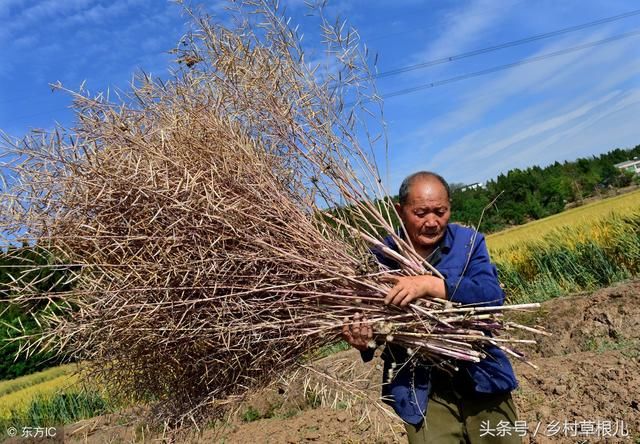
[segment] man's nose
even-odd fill
[[[426,217],[425,224],[428,227],[433,227],[437,226],[437,219],[435,216],[431,215],[430,215]]]

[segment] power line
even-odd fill
[[[369,78],[376,78],[385,77],[464,58],[513,46],[590,27],[640,14],[640,10],[629,11],[629,12],[578,25],[501,44],[427,62],[407,66],[373,75]],[[635,31],[592,42],[568,48],[543,55],[525,59],[515,62],[457,76],[388,93],[380,96],[384,99],[394,97],[459,81],[523,65],[573,52],[618,40],[639,35],[640,31]],[[51,111],[44,111],[17,117],[23,118],[46,114]],[[13,101],[6,101],[1,103],[9,103]]]
[[[550,58],[559,56],[600,45],[627,38],[640,35],[640,30],[636,30],[631,32],[592,42],[533,57],[520,60],[512,63],[501,65],[486,69],[465,74],[404,89],[388,93],[381,96],[384,99],[408,94],[422,90],[440,86],[475,77],[484,75],[503,70],[536,62]]]
[[[520,39],[500,44],[466,52],[459,54],[405,66],[371,75],[370,78],[383,78],[415,70],[429,67],[470,57],[531,42],[569,33],[607,23],[619,20],[640,14],[640,9],[621,14],[557,30]]]
[[[509,7],[513,7],[527,1],[528,0],[513,0],[509,5],[504,2],[497,3],[500,5],[492,8],[487,8],[483,7],[481,11],[478,11],[472,14],[465,13],[465,18],[471,18],[481,16],[483,16],[489,12],[502,11],[506,10],[505,6]],[[370,36],[362,39],[362,40],[368,44],[371,42],[381,40],[385,40],[389,37],[393,37],[401,35],[411,34],[415,34],[417,33],[415,29],[405,29],[403,30]],[[380,26],[381,21],[374,23],[370,23],[370,26],[376,28]],[[393,21],[393,17],[386,16],[384,22],[386,23]]]
[[[614,36],[608,38],[571,47],[538,56],[524,59],[511,63],[497,66],[486,69],[465,74],[400,90],[381,95],[380,98],[385,99],[395,97],[460,81],[524,65],[563,55],[574,52],[623,39],[640,35],[640,29],[631,32]],[[19,116],[22,118],[49,113],[45,111],[27,116]],[[346,105],[352,105],[355,103],[350,103]]]
[[[367,80],[387,77],[433,66],[503,49],[535,41],[569,33],[612,22],[637,15],[640,15],[640,9],[638,9],[616,15],[577,25],[504,43],[474,50],[459,54],[405,66],[363,77],[359,80]],[[21,100],[0,100],[0,104],[13,103],[27,99],[41,97],[41,94],[35,94],[30,96],[20,98]],[[138,60],[148,56],[157,56],[166,54],[166,52],[154,52],[141,55]],[[396,33],[376,38],[374,40],[385,38],[391,35],[402,34]],[[40,103],[46,100],[42,99],[34,103]]]
[[[380,98],[385,99],[395,97],[460,81],[524,65],[563,55],[574,52],[623,39],[640,35],[640,29],[627,33],[614,36],[608,38],[571,47],[538,56],[524,59],[511,63],[497,66],[436,81],[400,90],[387,93],[380,96]],[[52,111],[46,111],[33,114],[17,117],[22,118],[45,114],[47,114]],[[355,103],[350,103],[347,105],[352,105]]]

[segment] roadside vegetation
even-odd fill
[[[0,430],[8,430],[11,426],[21,431],[23,427],[45,427],[58,426],[109,413],[116,410],[115,405],[111,403],[97,391],[73,389],[69,390],[59,390],[52,394],[48,394],[48,388],[43,389],[39,384],[30,388],[30,393],[21,394],[23,405],[19,406],[14,405],[12,409],[3,408],[0,418]]]
[[[66,364],[10,380],[0,381],[0,430],[6,430],[13,426],[20,431],[22,427],[40,427],[61,425],[103,414],[113,410],[115,405],[102,395],[96,388],[80,386],[75,371],[77,367],[73,364]]]

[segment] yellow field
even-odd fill
[[[23,386],[21,381],[22,388],[8,393],[0,397],[0,418],[6,418],[10,416],[12,410],[20,411],[25,409],[36,396],[45,396],[52,395],[59,391],[63,391],[73,385],[77,380],[76,375],[71,374],[70,369],[64,368],[72,366],[62,366],[46,370],[46,372],[54,373],[57,372],[62,374],[54,378],[35,383],[33,385]],[[13,380],[2,382],[3,385],[9,385],[19,379],[32,377],[34,382],[36,377],[41,374],[38,373]]]
[[[622,215],[640,211],[640,189],[623,195],[601,200],[542,219],[486,236],[487,245],[492,254],[531,240],[537,240],[553,230],[561,227],[582,226],[603,220],[613,213]]]
[[[54,367],[35,373],[9,380],[0,381],[0,398],[6,395],[34,385],[42,383],[62,376],[71,374],[75,368],[75,365],[70,364]]]

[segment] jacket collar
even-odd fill
[[[453,224],[448,224],[446,229],[445,234],[440,243],[440,248],[443,253],[448,253],[453,245],[454,232],[456,226]]]

